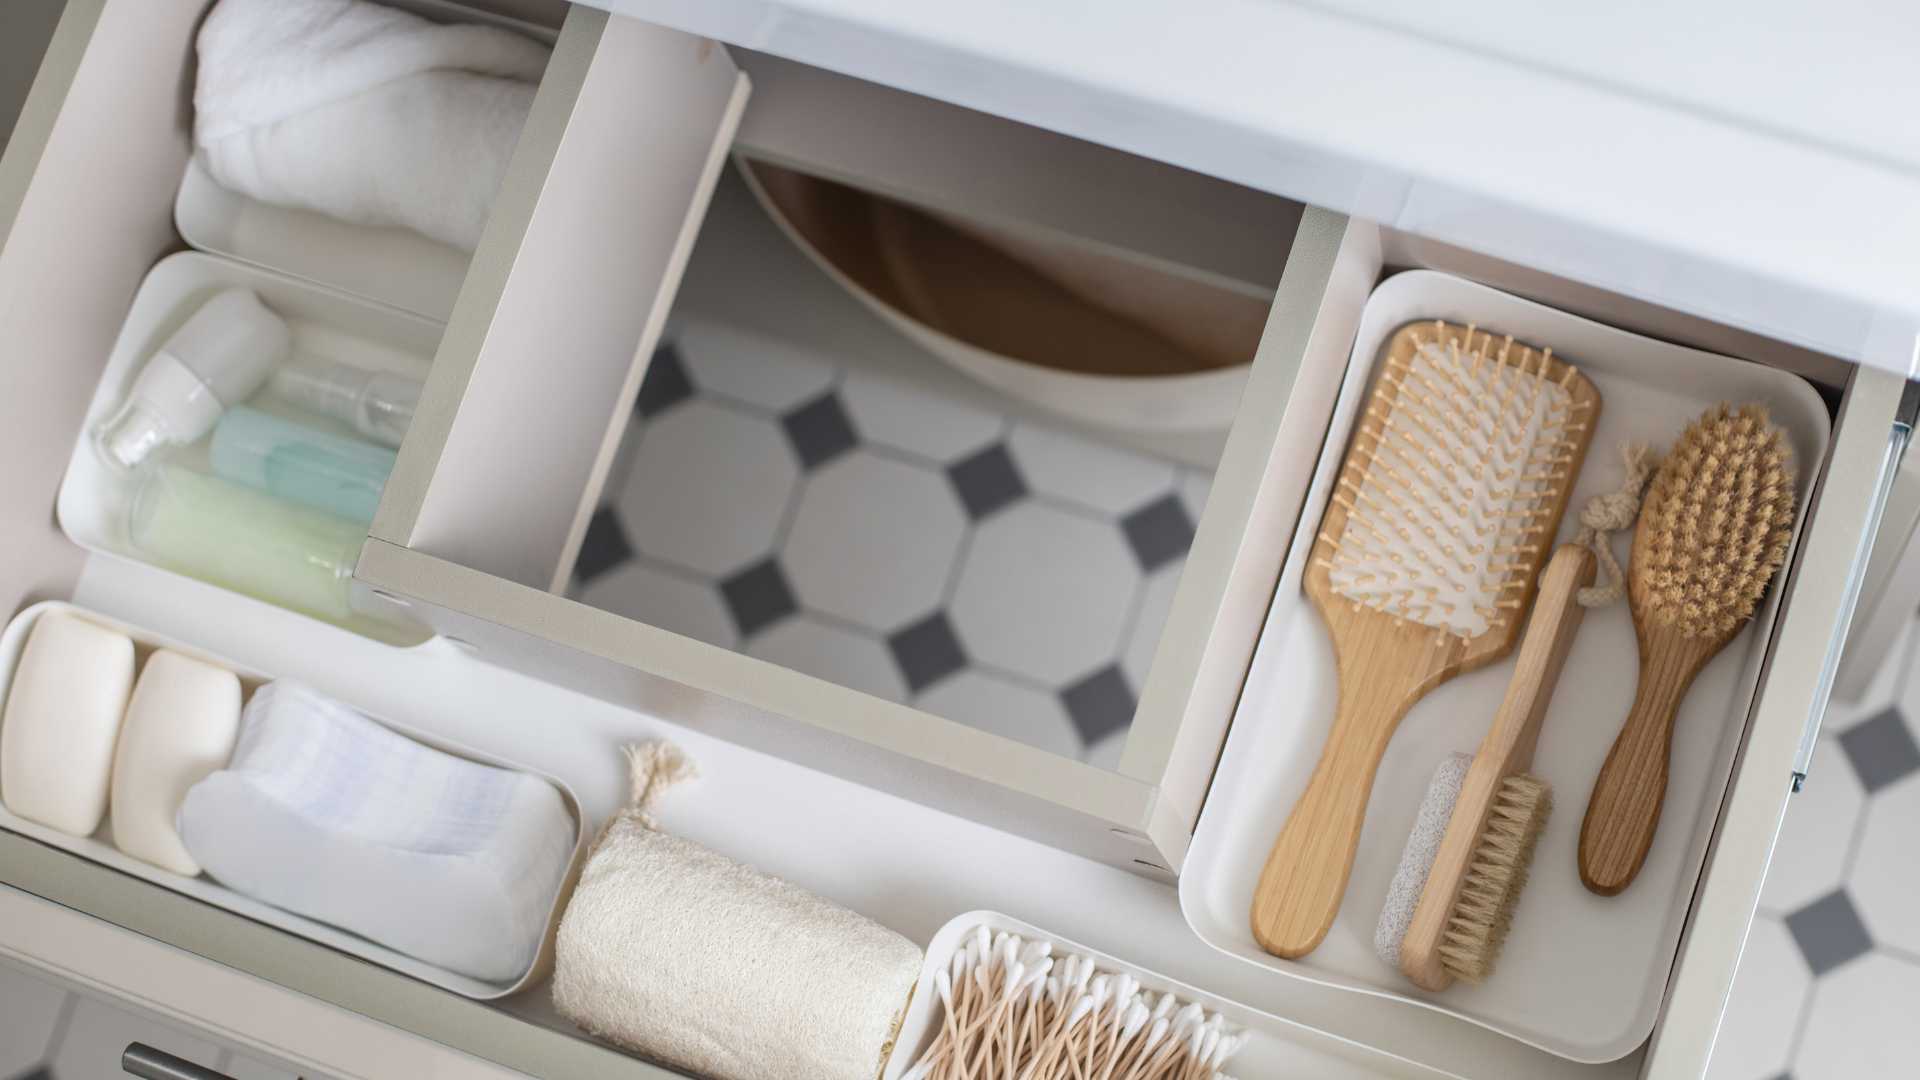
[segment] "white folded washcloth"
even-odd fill
[[[309,209],[356,224],[406,227],[470,252],[476,245],[534,96],[550,50],[523,36],[497,27],[440,24],[362,0],[219,0],[198,35],[195,142],[211,175],[222,185],[268,203]]]
[[[447,970],[492,982],[510,982],[528,971],[536,957],[574,847],[575,824],[555,786],[539,777],[473,762],[415,742],[304,686],[281,681],[260,688],[248,704],[232,762],[191,788],[178,814],[179,834],[191,856],[212,878],[245,895],[346,930]]]

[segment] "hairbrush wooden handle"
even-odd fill
[[[1617,895],[1631,884],[1644,864],[1659,822],[1667,784],[1671,742],[1677,710],[1698,672],[1726,644],[1727,638],[1689,638],[1659,627],[1642,627],[1640,634],[1640,671],[1635,700],[1595,782],[1583,822],[1578,853],[1581,880],[1590,891],[1605,896]]]
[[[1265,863],[1253,899],[1250,924],[1257,942],[1269,953],[1288,959],[1306,955],[1321,943],[1338,913],[1353,863],[1377,767],[1401,718],[1419,697],[1459,665],[1443,655],[1437,665],[1430,631],[1375,615],[1374,633],[1363,635],[1364,664],[1341,652],[1339,700],[1335,721],[1306,788],[1294,806]]]
[[[1598,562],[1590,548],[1569,543],[1557,549],[1547,567],[1502,702],[1469,768],[1400,949],[1400,968],[1409,980],[1426,990],[1445,990],[1454,980],[1442,962],[1441,945],[1504,778],[1530,768],[1544,717],[1585,611],[1577,602],[1578,590],[1594,581]]]

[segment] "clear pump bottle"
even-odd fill
[[[269,389],[277,396],[291,404],[343,422],[368,439],[391,448],[398,448],[412,419],[423,389],[420,381],[392,372],[370,370],[342,362],[316,358],[305,358],[278,368]]]

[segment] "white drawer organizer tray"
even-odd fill
[[[1449,753],[1474,751],[1499,705],[1514,664],[1508,659],[1440,686],[1406,715],[1379,769],[1350,881],[1336,922],[1320,948],[1296,962],[1268,956],[1248,928],[1251,897],[1267,853],[1314,767],[1331,724],[1337,691],[1331,642],[1301,588],[1301,574],[1383,346],[1406,323],[1439,318],[1551,348],[1594,380],[1602,399],[1601,415],[1560,536],[1570,538],[1579,506],[1619,485],[1621,443],[1665,445],[1715,401],[1764,402],[1789,436],[1796,462],[1801,515],[1830,431],[1826,410],[1809,383],[1787,372],[1643,338],[1430,270],[1389,277],[1367,303],[1335,417],[1183,875],[1180,898],[1193,928],[1210,944],[1254,963],[1330,987],[1415,1000],[1575,1060],[1599,1063],[1621,1057],[1645,1040],[1655,1024],[1717,811],[1737,752],[1783,590],[1773,587],[1752,622],[1700,675],[1677,716],[1666,803],[1652,850],[1638,879],[1617,898],[1590,895],[1579,882],[1575,856],[1586,798],[1632,700],[1638,660],[1633,624],[1625,602],[1587,614],[1544,723],[1533,772],[1551,784],[1556,800],[1499,966],[1488,982],[1434,994],[1418,990],[1375,957],[1371,943],[1385,894],[1434,769]]]
[[[125,528],[132,478],[105,467],[91,447],[88,432],[117,406],[153,352],[204,300],[225,287],[250,289],[290,325],[294,358],[315,357],[424,380],[468,267],[469,255],[404,228],[352,224],[309,211],[271,205],[219,186],[194,154],[187,158],[172,204],[174,227],[192,250],[162,258],[142,280],[101,376],[59,492],[57,511],[62,530],[83,549],[146,562],[130,545]],[[388,5],[439,21],[484,23],[503,27],[551,45],[557,36],[552,29],[438,0],[384,0]],[[395,644],[415,644],[427,636],[405,622],[354,618],[347,628]],[[357,439],[357,434],[333,419],[295,410],[287,415],[301,423]],[[206,471],[205,442],[180,452],[180,460]],[[264,393],[250,403],[273,412],[280,408]]]
[[[57,513],[64,533],[83,548],[117,557],[148,561],[129,541],[126,524],[134,476],[108,468],[92,445],[91,430],[117,407],[150,356],[210,296],[228,287],[246,287],[289,324],[293,358],[319,357],[423,379],[443,327],[430,319],[219,256],[183,251],[160,261],[142,282],[96,389],[58,494]],[[395,644],[418,643],[425,636],[404,623],[355,617],[347,628]],[[336,420],[298,411],[287,413],[301,423],[351,438],[355,433]],[[169,458],[207,471],[205,440]],[[279,408],[264,394],[253,403],[266,410]]]
[[[381,724],[415,741],[473,761],[532,774],[556,787],[575,826],[572,860],[551,903],[545,936],[533,964],[517,978],[506,982],[491,982],[456,973],[405,955],[361,937],[244,896],[203,876],[188,878],[123,854],[113,843],[110,819],[92,836],[80,839],[17,817],[0,805],[0,827],[163,887],[470,998],[488,1000],[504,998],[543,981],[552,968],[554,934],[583,862],[590,835],[576,795],[565,783],[553,777],[376,716]],[[4,701],[26,640],[38,618],[51,612],[67,613],[125,634],[133,640],[141,664],[157,648],[171,649],[235,672],[249,696],[271,677],[206,652],[63,602],[42,602],[20,612],[0,634],[0,701]]]

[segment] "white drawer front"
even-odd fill
[[[663,1077],[674,1075],[572,1032],[446,992],[273,928],[186,898],[14,835],[0,833],[0,951],[87,988],[122,998],[259,1057],[281,1059],[330,1077],[435,1076]],[[142,1041],[178,1056],[195,1057],[164,1042]]]

